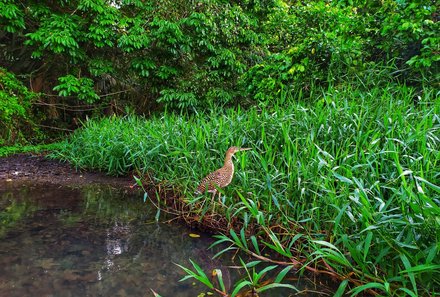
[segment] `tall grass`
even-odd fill
[[[225,217],[240,217],[246,226],[255,222],[264,227],[280,226],[285,232],[268,231],[272,242],[267,242],[265,247],[286,257],[301,254],[305,263],[324,262],[338,274],[354,281],[353,294],[372,288],[383,293],[402,295],[422,295],[440,291],[440,245],[440,100],[435,100],[438,95],[427,91],[418,103],[414,104],[412,91],[404,86],[386,88],[374,88],[367,92],[345,87],[340,89],[332,88],[322,93],[319,100],[311,103],[293,103],[287,106],[275,106],[245,110],[237,108],[190,116],[168,114],[147,120],[136,116],[107,118],[89,121],[67,141],[58,155],[79,167],[102,170],[112,174],[124,174],[135,168],[151,172],[156,180],[171,183],[191,200],[198,181],[206,174],[221,166],[225,151],[232,145],[252,147],[252,151],[236,154],[236,175],[233,182],[225,191]],[[239,243],[231,238],[231,244],[237,247]]]

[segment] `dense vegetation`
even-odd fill
[[[53,131],[70,131],[85,123],[68,141],[48,147],[59,148],[57,156],[83,168],[99,169],[112,174],[125,174],[134,169],[149,173],[156,182],[166,183],[182,196],[196,214],[211,212],[208,202],[192,195],[197,180],[220,164],[225,150],[232,145],[251,146],[254,151],[238,155],[238,173],[233,185],[225,190],[224,206],[215,208],[225,219],[240,218],[243,232],[222,235],[218,239],[268,262],[279,256],[302,271],[324,270],[341,280],[341,292],[350,286],[352,294],[367,290],[394,295],[425,295],[439,291],[440,175],[439,61],[440,57],[439,15],[435,0],[402,1],[282,1],[260,0],[231,1],[211,0],[190,1],[86,0],[66,1],[0,0],[0,145],[16,145],[0,150],[0,154],[28,150],[19,145],[40,142],[54,136]],[[197,270],[193,276],[212,286]],[[237,285],[258,287],[258,281]]]
[[[438,246],[439,239],[440,188],[437,184],[440,178],[440,117],[440,102],[434,100],[434,94],[427,94],[415,107],[409,88],[391,88],[376,88],[367,93],[356,89],[331,89],[322,95],[322,100],[309,104],[297,103],[285,108],[276,106],[262,110],[254,108],[245,111],[230,109],[205,115],[184,117],[170,114],[148,120],[133,116],[105,118],[87,122],[82,130],[77,131],[62,150],[63,158],[80,167],[97,169],[116,174],[124,174],[136,168],[149,172],[156,182],[166,181],[185,196],[194,207],[194,212],[210,210],[212,205],[200,204],[200,197],[192,197],[197,181],[211,170],[221,165],[224,153],[230,144],[253,147],[251,152],[238,155],[236,182],[225,190],[224,207],[215,207],[228,218],[241,217],[245,228],[258,224],[256,238],[264,238],[266,248],[287,258],[286,263],[302,262],[302,268],[325,262],[340,275],[358,284],[392,294],[426,294],[440,289]],[[261,255],[260,250],[251,244],[250,238],[237,238],[230,245]],[[270,231],[272,226],[278,226],[283,232]]]
[[[37,96],[31,92],[11,73],[0,67],[0,126],[2,127],[0,130],[0,145],[4,145],[6,143],[18,143],[24,141],[37,131],[38,133],[38,128],[35,126],[31,112],[31,102]]]
[[[437,7],[434,0],[402,1],[291,1],[247,0],[242,2],[213,0],[188,1],[86,0],[66,1],[0,0],[0,66],[10,72],[20,78],[32,92],[39,93],[32,106],[23,105],[27,97],[22,91],[1,95],[22,98],[20,106],[13,105],[13,112],[19,112],[23,108],[40,112],[38,119],[40,125],[72,130],[86,115],[121,113],[132,110],[146,115],[164,106],[185,111],[216,106],[265,102],[303,94],[312,97],[315,86],[336,85],[358,77],[375,85],[382,83],[382,77],[377,77],[377,73],[395,81],[407,84],[421,90],[421,85],[439,88],[438,75],[440,43]],[[15,138],[11,139],[2,132],[2,142],[14,143]],[[17,134],[21,133],[21,127],[6,126]],[[8,111],[0,116],[2,120],[12,110],[8,106]],[[3,90],[7,83],[3,77],[0,82]],[[9,98],[10,103],[18,100]]]

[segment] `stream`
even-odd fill
[[[48,183],[14,182],[0,182],[0,296],[61,296],[65,297],[74,296],[153,296],[153,290],[164,297],[177,296],[208,296],[208,288],[195,280],[178,281],[186,275],[175,263],[191,268],[190,259],[199,264],[208,275],[214,268],[221,268],[228,287],[231,283],[229,271],[219,260],[211,260],[217,251],[208,248],[214,241],[210,235],[204,234],[175,223],[158,223],[155,219],[157,211],[151,204],[144,203],[142,194],[131,194],[111,186],[95,185],[84,185],[76,187],[61,186]],[[287,292],[268,291],[259,296],[294,296],[292,291]],[[311,291],[300,296],[315,296]]]
[[[142,195],[127,194],[110,187],[92,185],[73,188],[48,184],[40,184],[22,183],[18,184],[0,183],[0,190],[0,296],[152,296],[151,289],[164,296],[194,296],[206,290],[202,285],[189,281],[179,282],[185,273],[173,263],[189,266],[188,258],[209,267],[213,262],[209,259],[214,255],[207,248],[213,241],[208,235],[197,233],[200,237],[194,238],[189,235],[192,231],[176,224],[155,223],[156,210],[150,205],[144,203]]]

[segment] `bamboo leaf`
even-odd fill
[[[294,286],[289,284],[273,283],[271,284],[269,284],[256,289],[257,292],[259,293],[270,289],[279,288],[286,288],[291,289],[297,292],[301,292]]]
[[[376,289],[381,290],[385,292],[386,291],[384,285],[380,283],[375,282],[371,282],[364,285],[359,286],[351,290],[349,293],[353,293],[350,295],[353,296],[357,295],[362,292],[366,290],[372,289]]]
[[[348,284],[348,280],[346,279],[347,280],[343,280],[340,284],[337,290],[333,296],[334,297],[342,297]]]
[[[281,283],[287,273],[293,268],[295,267],[293,265],[285,267],[280,273],[279,272],[274,282],[277,283]]]
[[[244,281],[240,281],[234,288],[233,292],[231,293],[230,297],[235,297],[243,287],[247,286],[251,286],[253,284],[249,281],[245,280]]]
[[[415,273],[411,272],[411,269],[413,269],[413,267],[411,267],[411,265],[406,255],[402,254],[400,254],[400,258],[404,266],[408,272],[408,276],[412,284],[414,291],[417,292],[417,287],[414,274]]]

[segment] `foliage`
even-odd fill
[[[114,117],[89,121],[65,143],[58,156],[82,168],[97,169],[114,174],[123,174],[135,168],[150,173],[154,181],[174,184],[185,195],[196,212],[200,211],[200,197],[193,197],[193,191],[200,179],[209,172],[220,166],[225,150],[232,145],[252,147],[252,151],[237,155],[236,168],[237,172],[233,184],[224,190],[223,207],[216,207],[227,218],[241,218],[244,230],[240,235],[227,234],[218,239],[231,245],[228,249],[239,249],[270,261],[266,254],[277,254],[303,270],[330,267],[341,280],[341,292],[350,286],[353,293],[373,289],[385,294],[428,294],[440,289],[438,251],[440,228],[439,146],[440,104],[434,91],[426,89],[417,104],[413,103],[414,89],[392,84],[385,87],[379,86],[368,91],[348,86],[328,88],[317,101],[246,110],[234,109],[182,117],[170,114],[148,120],[137,117]],[[259,232],[249,237],[246,228],[256,227]],[[272,230],[270,226],[278,226],[283,232]]]
[[[440,27],[437,14],[437,8],[434,1],[419,0],[409,2],[385,1],[383,11],[383,23],[381,29],[381,34],[383,41],[380,47],[392,57],[398,57],[412,69],[426,76],[436,74],[431,72],[437,67],[440,60],[440,38],[438,34]]]
[[[406,81],[420,87],[438,84],[439,45],[437,8],[433,0],[401,1],[317,1],[307,2],[272,0],[229,2],[217,0],[189,1],[91,1],[87,0],[50,2],[2,0],[0,8],[0,22],[4,28],[0,41],[4,45],[1,56],[6,68],[35,77],[42,75],[48,80],[48,92],[57,91],[59,96],[76,96],[79,101],[96,104],[113,100],[118,104],[135,106],[139,112],[146,113],[159,104],[177,110],[208,108],[213,105],[229,105],[256,100],[266,101],[284,97],[308,95],[315,85],[325,86],[367,76],[372,71],[386,72],[387,79]],[[375,80],[380,84],[382,76]]]
[[[293,266],[289,266],[279,272],[276,276],[275,280],[269,284],[265,284],[263,280],[266,275],[278,267],[277,265],[268,266],[259,271],[257,271],[255,267],[262,262],[260,261],[254,261],[246,264],[241,258],[240,260],[242,267],[246,272],[246,278],[236,282],[230,293],[228,291],[225,286],[225,282],[223,279],[222,271],[218,269],[213,270],[217,280],[218,289],[197,263],[190,261],[195,271],[177,264],[177,266],[184,270],[187,275],[179,281],[182,281],[193,278],[204,284],[210,289],[222,296],[232,297],[239,296],[238,294],[243,291],[244,288],[249,288],[254,295],[270,289],[279,288],[286,288],[300,292],[295,286],[281,283],[287,273]]]
[[[60,84],[55,87],[54,90],[59,92],[59,96],[70,96],[77,95],[78,99],[90,103],[92,103],[100,98],[93,89],[93,81],[88,78],[77,78],[71,75],[66,75],[68,76],[60,77],[59,80]]]
[[[352,82],[353,78],[369,76],[371,72],[382,73],[374,80],[378,85],[385,78],[384,84],[392,80],[399,80],[414,84],[438,85],[438,69],[440,57],[439,39],[438,35],[439,23],[436,18],[436,7],[433,1],[423,0],[415,2],[399,1],[366,2],[362,1],[317,1],[313,2],[277,1],[275,6],[269,12],[262,31],[267,35],[266,41],[269,51],[263,59],[246,72],[241,83],[245,85],[250,95],[256,99],[264,102],[271,101],[275,98],[298,97],[313,90],[315,85],[328,86],[348,81]]]
[[[13,33],[25,28],[24,16],[23,12],[17,4],[16,1],[10,0],[2,0],[0,8],[0,23],[6,32],[10,32]]]
[[[252,67],[245,75],[245,82],[250,92],[256,99],[265,100],[274,96],[278,98],[287,94],[291,95],[301,89],[306,90],[312,85],[335,81],[351,75],[356,71],[360,71],[363,61],[362,52],[365,43],[369,42],[369,38],[362,38],[361,34],[364,29],[364,21],[351,6],[341,6],[321,1],[290,4],[283,1],[277,1],[277,6],[268,14],[268,20],[265,24],[264,31],[268,36],[267,40],[270,52],[262,62]]]
[[[144,107],[150,99],[174,108],[183,109],[191,107],[206,106],[213,102],[232,103],[236,95],[243,95],[235,86],[239,77],[246,69],[258,44],[259,38],[256,33],[257,21],[253,13],[262,9],[255,9],[259,1],[250,1],[242,5],[215,0],[206,0],[195,3],[182,1],[178,4],[174,2],[154,1],[137,2],[120,0],[112,2],[83,0],[66,2],[42,3],[31,1],[20,2],[8,0],[6,5],[1,8],[1,22],[9,32],[4,38],[13,37],[16,43],[6,48],[5,62],[11,64],[19,58],[41,61],[41,69],[57,78],[58,82],[54,89],[61,96],[78,95],[78,100],[98,104],[98,95],[121,94],[117,99],[135,106],[139,99]],[[15,48],[18,44],[27,51],[28,57],[15,57]],[[138,94],[145,94],[141,99]]]
[[[50,144],[29,145],[25,145],[5,146],[0,147],[0,157],[4,157],[9,156],[14,154],[25,153],[39,153],[46,152],[58,149],[63,145],[59,143],[52,143]]]
[[[37,96],[36,94],[29,91],[14,75],[3,68],[0,68],[0,145],[19,143],[25,142],[30,138],[36,134],[38,130],[33,121],[33,118],[30,110],[31,108],[31,103]]]
[[[65,117],[84,119],[94,110],[105,109],[110,113],[132,110],[145,115],[158,108],[193,112],[182,117],[167,113],[147,121],[135,116],[106,118],[86,122],[85,127],[62,145],[58,155],[80,167],[98,169],[113,174],[124,174],[133,169],[154,173],[153,181],[167,181],[186,195],[195,212],[206,213],[206,204],[199,209],[201,199],[192,196],[194,182],[219,165],[218,159],[230,145],[246,144],[254,148],[254,152],[240,155],[236,182],[224,191],[225,208],[220,208],[226,218],[239,218],[243,221],[242,237],[232,232],[218,239],[259,258],[261,246],[288,259],[299,259],[299,269],[330,267],[341,280],[340,295],[350,286],[353,294],[372,289],[388,294],[428,294],[439,289],[438,269],[439,199],[439,116],[438,90],[439,64],[438,9],[432,0],[402,1],[387,0],[379,1],[290,1],[272,0],[222,1],[218,0],[184,1],[83,0],[69,1],[0,0],[0,63],[6,69],[0,68],[0,144],[23,142],[37,134],[31,103],[35,97],[12,73],[16,73],[32,85],[37,80],[40,89],[50,95],[43,98],[49,106],[45,114],[62,107],[65,114],[71,113],[58,99],[80,108],[78,115]],[[256,226],[258,233],[248,238],[247,228]],[[251,277],[241,283],[258,289]],[[246,111],[222,106],[254,106]],[[268,228],[275,225],[289,232],[275,232]],[[197,275],[187,269],[188,275],[203,277],[194,265]],[[7,148],[0,153],[7,153],[15,149]]]

